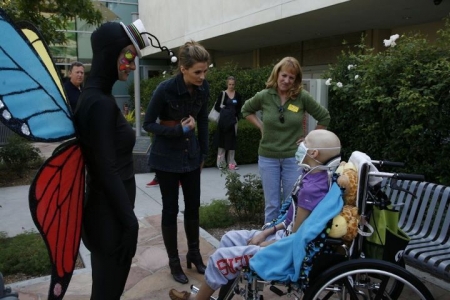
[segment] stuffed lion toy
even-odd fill
[[[358,174],[356,168],[353,163],[347,163],[343,161],[335,172],[341,175],[337,178],[337,182],[340,187],[345,189],[344,196],[344,200],[346,205],[356,206],[356,200],[358,184]]]

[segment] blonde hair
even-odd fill
[[[182,66],[187,69],[191,68],[195,63],[202,62],[206,62],[208,63],[210,59],[210,55],[206,49],[202,45],[192,40],[187,42],[182,46],[180,47],[178,57],[179,59],[178,68],[180,72],[181,65]]]
[[[281,70],[292,70],[296,77],[292,88],[287,93],[288,98],[296,98],[300,94],[303,87],[302,84],[302,72],[300,64],[296,58],[292,57],[285,57],[279,62],[275,65],[266,83],[266,88],[272,88],[277,89],[277,81],[279,74]]]

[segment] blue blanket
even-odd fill
[[[334,182],[326,196],[319,203],[309,216],[303,223],[295,234],[292,234],[262,249],[253,256],[250,260],[250,268],[258,274],[262,279],[267,280],[287,281],[296,282],[299,277],[302,262],[305,256],[306,249],[306,245],[320,234],[327,224],[327,222],[339,214],[343,207],[342,192],[337,184]]]

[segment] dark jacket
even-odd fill
[[[207,106],[209,95],[209,83],[205,80],[201,86],[195,88],[192,96],[190,95],[184,82],[182,73],[161,83],[156,89],[147,109],[143,126],[145,130],[156,135],[150,150],[149,165],[152,169],[178,173],[189,172],[198,168],[202,162],[206,157],[208,150],[208,113]],[[197,126],[197,136],[195,131],[183,132],[182,124],[176,124],[189,115],[195,118]],[[170,126],[162,125],[157,122],[158,118],[165,121],[175,121],[175,124]]]
[[[76,107],[78,99],[81,94],[81,88],[76,87],[70,80],[70,77],[64,84],[64,86],[69,102],[72,112],[75,112]]]

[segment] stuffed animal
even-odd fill
[[[360,216],[358,214],[358,210],[356,206],[356,201],[358,182],[357,170],[354,164],[343,161],[337,169],[336,172],[339,176],[337,182],[340,187],[344,189],[343,197],[344,201],[344,205],[340,214],[333,219],[332,226],[329,233],[329,236],[335,238],[341,238],[346,242],[351,242],[357,235]]]
[[[335,217],[334,217],[332,221],[332,225],[328,232],[328,236],[332,238],[340,238],[346,235],[347,233],[347,222],[345,218],[341,215],[340,214]]]
[[[341,238],[347,242],[351,242],[356,236],[358,232],[359,216],[357,210],[357,208],[353,206],[345,205],[342,210],[340,214],[333,218],[331,227],[328,232],[328,236],[332,238]]]
[[[358,213],[358,210],[356,206],[345,205],[342,210],[340,214],[345,220],[347,224],[347,227],[346,234],[341,238],[345,241],[349,242],[353,240],[358,234],[358,226],[360,217]]]
[[[356,200],[358,184],[358,176],[356,168],[353,163],[343,161],[335,172],[341,175],[337,178],[337,182],[340,187],[345,189],[343,198],[346,205],[350,205],[355,206],[356,204]]]

